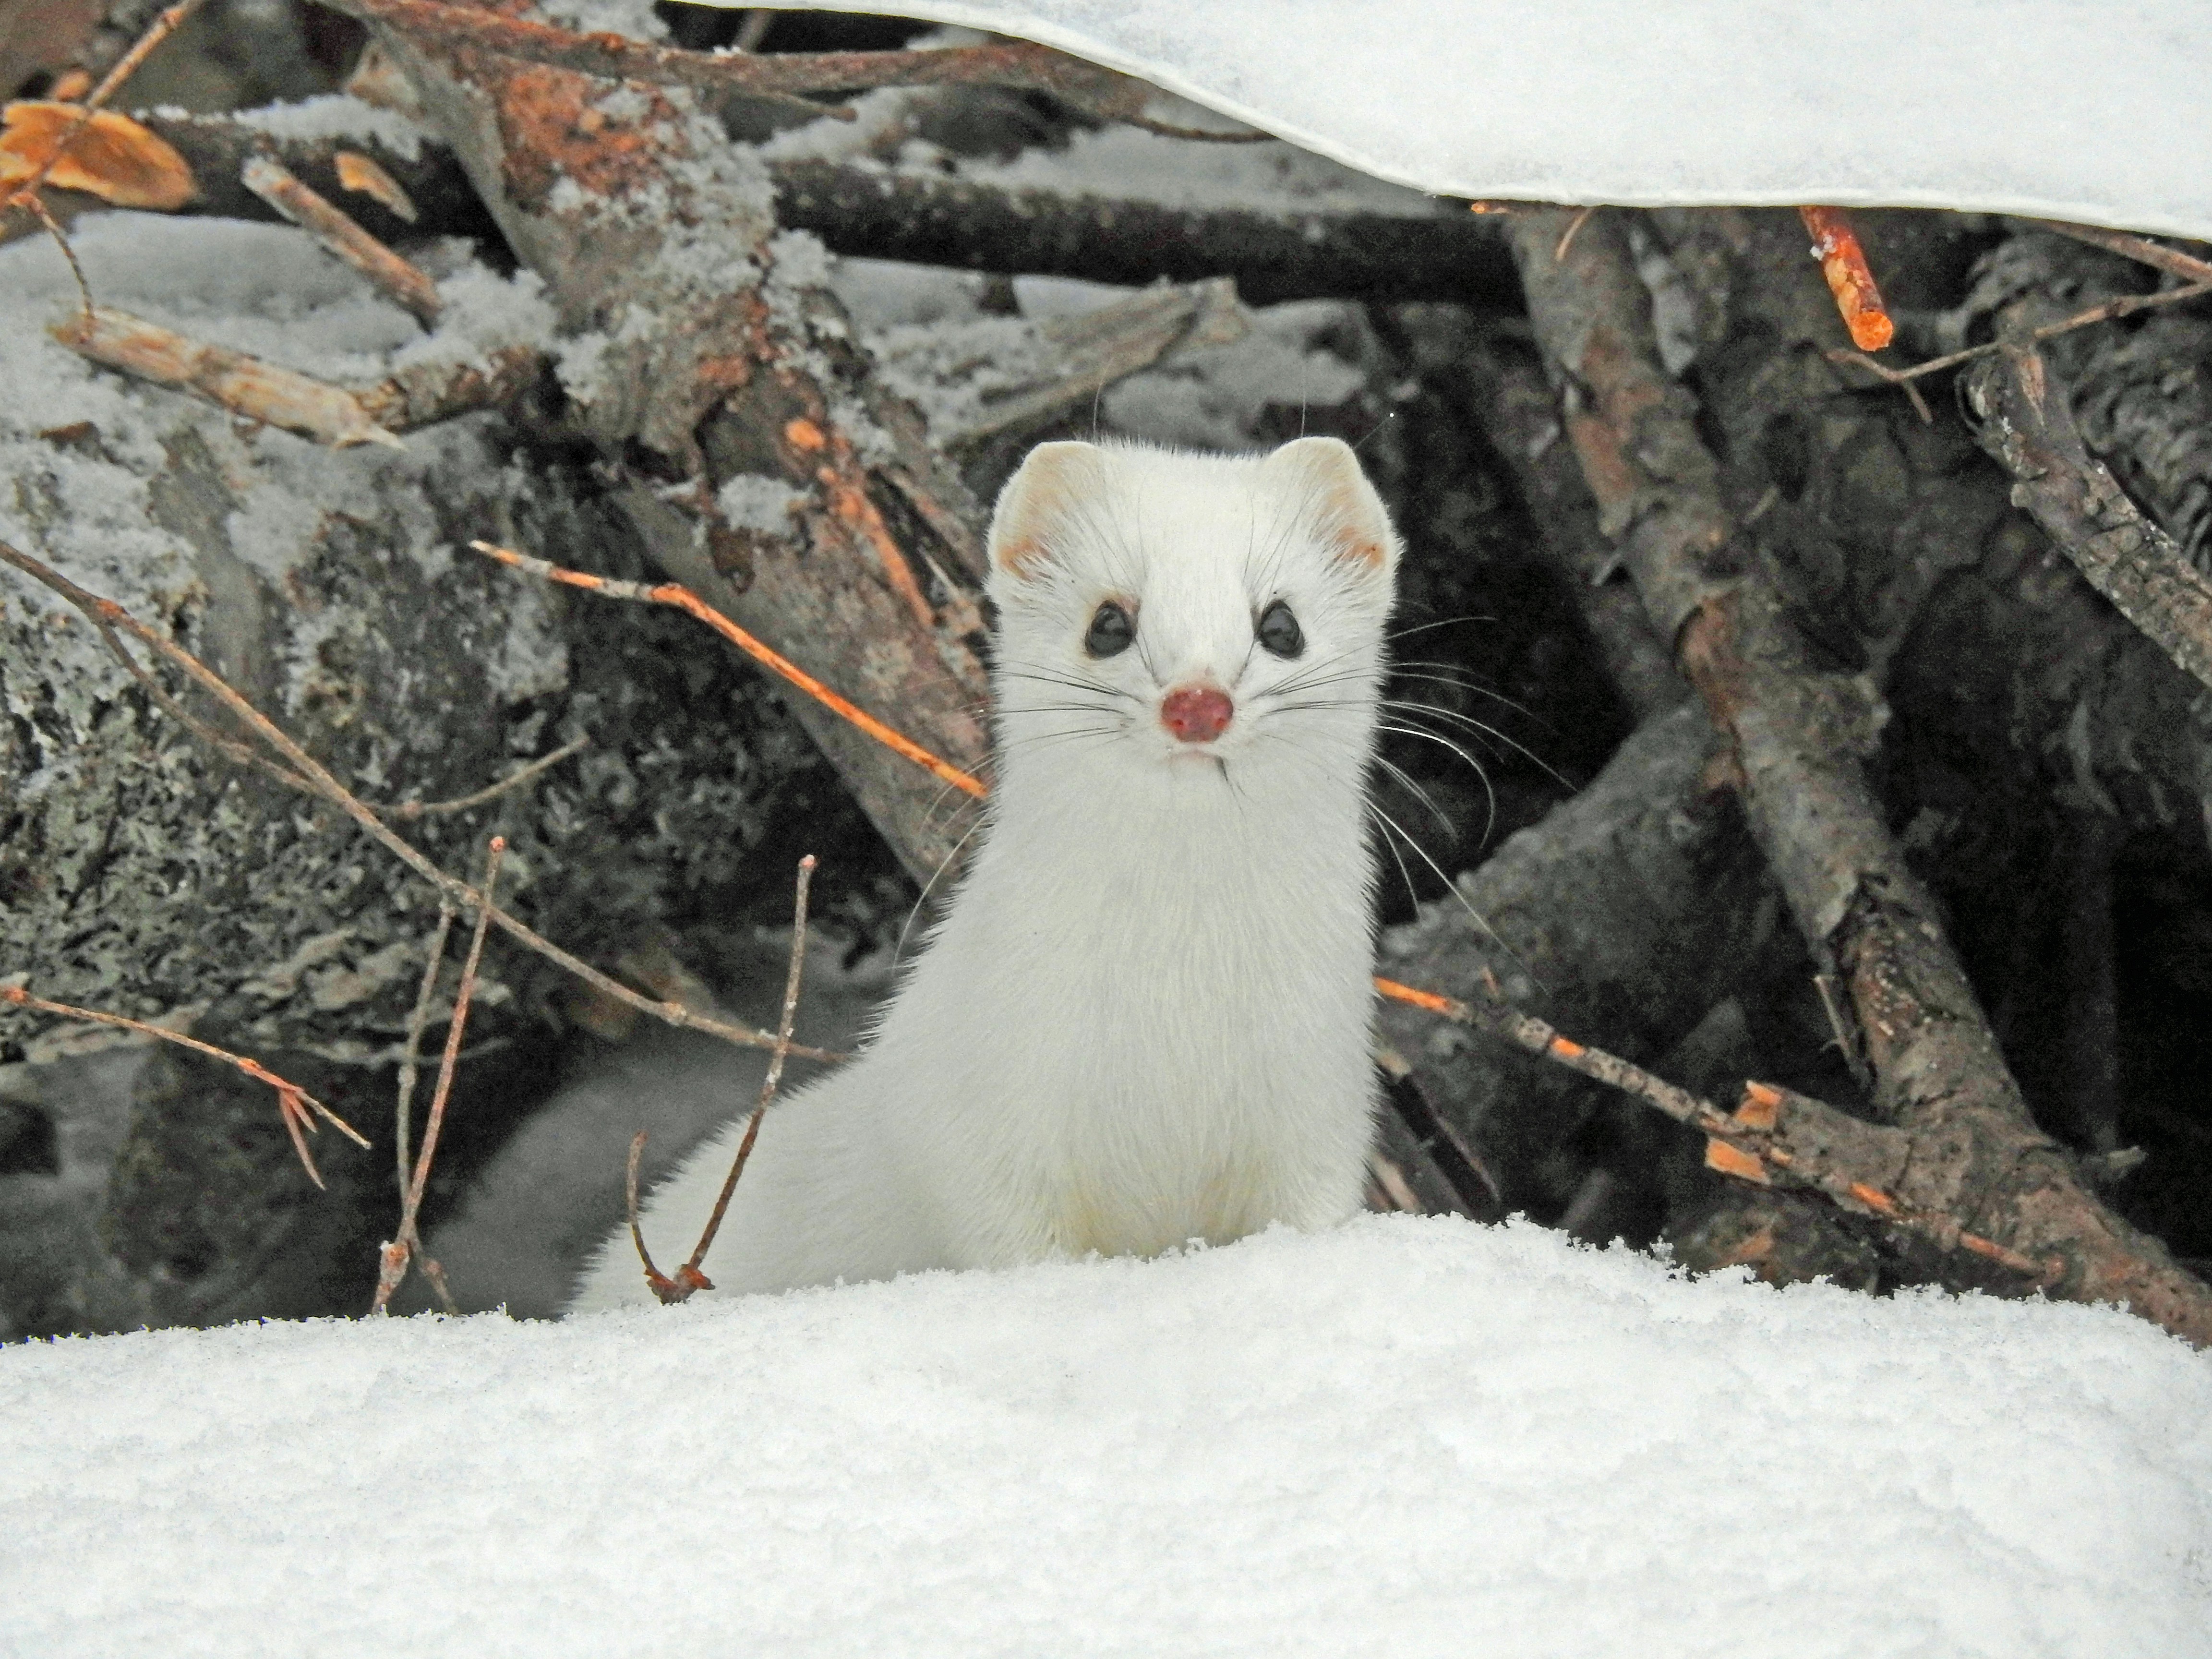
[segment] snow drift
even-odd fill
[[[1323,1237],[1274,1232],[1228,1249],[618,1312],[557,1325],[476,1318],[272,1325],[40,1342],[0,1352],[0,1647],[27,1654],[297,1655],[1115,1654],[1728,1656],[2062,1655],[2196,1659],[2212,1653],[2212,1362],[2113,1310],[1681,1279],[1646,1255],[1580,1249],[1532,1225],[1371,1218]]]
[[[862,9],[981,27],[1046,43],[1129,73],[1379,177],[1439,195],[1654,205],[1822,204],[1936,207],[2033,215],[2197,237],[2212,236],[2212,128],[2202,90],[2212,79],[2212,30],[2201,0],[2136,0],[2118,6],[2067,0],[880,0]],[[793,0],[817,9],[852,10],[854,0]]]

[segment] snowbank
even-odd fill
[[[477,1318],[263,1326],[64,1340],[0,1350],[0,1647],[29,1655],[1093,1654],[1741,1656],[2203,1656],[2212,1653],[2212,1362],[2111,1310],[1675,1279],[1648,1257],[1577,1250],[1537,1228],[1393,1218],[1153,1261],[1097,1261],[605,1315],[562,1326]]]
[[[2212,78],[2212,33],[2202,0],[2139,0],[2108,6],[2069,0],[877,0],[865,9],[981,27],[1042,41],[1127,71],[1381,178],[1439,194],[1643,204],[1821,203],[1928,206],[2031,214],[2200,237],[2212,236],[2212,123],[2202,95]],[[853,10],[854,0],[792,0],[816,9]]]

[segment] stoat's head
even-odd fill
[[[989,533],[990,593],[1000,613],[994,672],[1002,777],[1008,782],[1031,766],[1129,767],[1151,775],[1313,787],[1331,777],[1360,787],[1372,739],[1399,541],[1350,447],[1334,438],[1303,438],[1261,458],[1228,458],[1069,441],[1037,446],[1000,493]]]

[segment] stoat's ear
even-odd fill
[[[1304,504],[1305,525],[1330,553],[1382,574],[1395,569],[1401,546],[1380,497],[1364,474],[1352,447],[1336,437],[1304,437],[1284,445],[1267,458],[1264,465]]]
[[[988,534],[988,555],[993,572],[1025,580],[1037,575],[1054,557],[1056,547],[1066,532],[1072,510],[1101,487],[1104,453],[1092,443],[1068,441],[1042,443],[1033,448],[999,495]]]

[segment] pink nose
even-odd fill
[[[1218,689],[1204,686],[1187,686],[1170,692],[1161,705],[1161,720],[1177,738],[1186,743],[1205,743],[1218,738],[1229,725],[1234,712],[1231,699]]]

